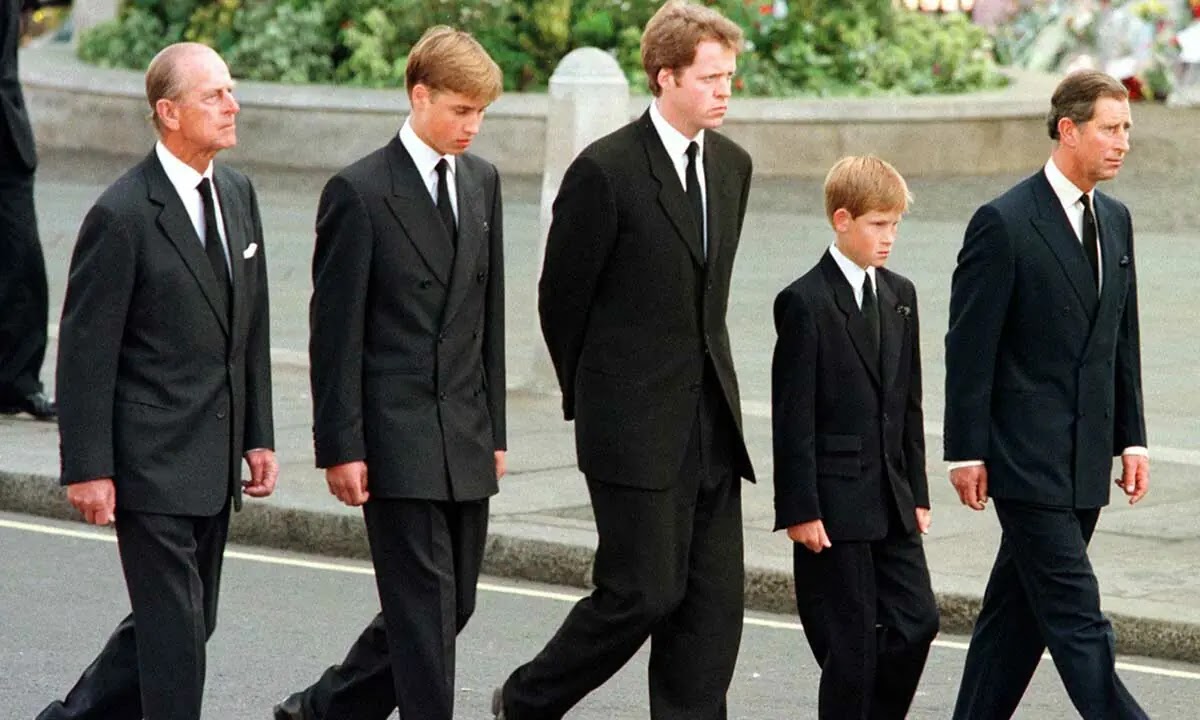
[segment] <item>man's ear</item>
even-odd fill
[[[1078,136],[1079,126],[1071,119],[1067,117],[1063,117],[1058,120],[1057,128],[1060,142],[1065,145],[1072,147],[1078,142]]]
[[[174,131],[179,129],[178,108],[174,102],[165,98],[159,98],[155,104],[154,111],[160,125],[164,128]]]
[[[669,80],[671,85],[676,85],[676,77],[674,68],[659,68],[657,79],[660,88],[665,88],[668,84]]]

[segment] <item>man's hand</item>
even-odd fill
[[[503,450],[495,450],[494,455],[495,471],[497,480],[501,479],[506,473],[506,452]]]
[[[361,506],[370,498],[367,489],[367,464],[362,461],[353,461],[331,467],[326,470],[326,480],[330,492],[346,505],[351,506]]]
[[[115,521],[115,487],[112,478],[101,478],[74,484],[67,485],[67,499],[83,516],[88,523],[103,526]]]
[[[987,473],[985,465],[975,465],[953,469],[950,473],[950,480],[957,492],[962,503],[978,511],[985,510],[988,498],[988,492]]]
[[[246,453],[245,458],[250,471],[251,479],[243,482],[243,493],[251,497],[262,498],[271,495],[275,487],[278,475],[279,467],[277,460],[273,451],[268,449],[256,449]]]
[[[917,528],[921,535],[927,534],[931,526],[931,509],[923,507],[915,507],[915,516]]]
[[[1132,505],[1138,502],[1148,492],[1149,476],[1149,459],[1146,455],[1134,454],[1124,454],[1122,458],[1123,472],[1122,477],[1114,482],[1130,497],[1129,503]]]
[[[789,537],[793,542],[801,544],[814,553],[820,553],[823,549],[831,547],[831,543],[826,533],[822,520],[818,519],[788,527],[787,532]]]

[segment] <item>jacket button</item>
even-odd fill
[[[447,400],[447,393],[443,392],[439,394],[439,399],[443,401]]]
[[[440,333],[438,339],[439,343],[445,343],[446,339],[446,334],[444,333]]]
[[[483,272],[479,272],[477,275],[477,281],[481,283],[483,282],[486,276],[487,275]]]
[[[422,280],[419,284],[420,289],[428,289],[432,284],[430,280]]]
[[[227,414],[225,410],[218,410],[216,413],[216,417],[219,419],[225,419]]]

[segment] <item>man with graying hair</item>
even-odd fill
[[[60,404],[62,479],[69,501],[94,525],[114,523],[132,609],[64,700],[50,703],[38,720],[199,720],[205,679],[205,644],[215,628],[219,579],[231,508],[241,509],[241,493],[262,498],[272,493],[278,470],[273,449],[267,282],[261,222],[254,189],[246,176],[212,161],[218,152],[235,144],[237,104],[229,71],[220,57],[204,44],[180,43],[165,48],[152,60],[146,75],[146,90],[159,140],[150,154],[107,189],[84,218],[72,259],[60,331],[57,385],[66,402]],[[250,481],[239,482],[242,457],[250,467]]]

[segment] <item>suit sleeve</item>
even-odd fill
[[[363,426],[363,360],[366,306],[373,252],[374,234],[365,203],[350,182],[336,175],[326,186],[319,201],[316,225],[316,239],[312,270],[314,288],[310,306],[310,377],[314,407],[314,442],[317,467],[326,468],[343,463],[367,459]]]
[[[1127,235],[1129,239],[1130,281],[1118,330],[1115,363],[1115,401],[1113,451],[1114,456],[1120,455],[1126,447],[1147,445],[1141,375],[1140,342],[1136,272],[1133,247],[1133,230],[1130,216],[1126,210]]]
[[[580,156],[568,168],[553,206],[553,214],[539,286],[538,307],[542,330],[563,396],[564,418],[571,421],[574,417],[575,377],[594,294],[609,255],[615,243],[618,226],[616,200],[609,181],[601,168],[587,156]]]
[[[915,289],[910,285],[909,290],[911,309],[912,349],[910,361],[911,373],[909,384],[909,392],[906,404],[905,424],[902,442],[909,482],[912,490],[915,506],[929,508],[930,502],[927,475],[923,409],[922,404],[923,395],[919,313]]]
[[[487,382],[487,400],[493,428],[494,448],[498,450],[506,450],[506,378],[505,355],[505,304],[503,248],[503,219],[501,185],[500,178],[497,172],[489,221],[489,262],[487,294],[486,298],[487,306],[483,340],[483,359]]]
[[[989,455],[991,400],[997,352],[1015,277],[1015,260],[1003,219],[995,207],[985,206],[977,211],[968,225],[952,281],[949,315],[949,327],[945,341],[945,411],[944,434],[946,461],[987,459]]]
[[[815,320],[800,296],[785,290],[775,299],[774,312],[777,339],[772,359],[772,412],[775,500],[775,530],[822,518],[817,482],[815,454],[817,361],[819,340]]]
[[[248,196],[255,242],[258,247],[258,256],[256,286],[258,290],[257,301],[250,318],[246,349],[246,413],[243,445],[245,449],[274,449],[271,364],[270,353],[270,321],[267,265],[262,224],[256,194],[252,184],[247,180]]]
[[[65,485],[101,478],[113,478],[115,473],[113,422],[116,384],[127,315],[135,287],[138,262],[136,243],[117,215],[108,209],[98,206],[91,209],[83,221],[71,261],[59,337],[56,385],[58,397],[62,468],[61,482]]]

